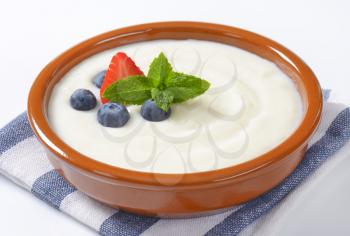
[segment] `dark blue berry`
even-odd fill
[[[70,103],[73,108],[77,110],[84,111],[90,110],[96,107],[97,101],[95,95],[90,91],[86,89],[78,89],[71,95],[70,99]]]
[[[100,72],[94,77],[93,83],[97,86],[95,87],[101,88],[102,84],[103,84],[106,72],[106,70],[104,70]]]
[[[125,106],[117,103],[108,103],[106,104],[105,104],[98,110],[97,117],[100,124],[106,127],[121,127],[125,125],[128,121],[130,117],[129,113]]]
[[[163,110],[157,107],[156,103],[152,100],[148,100],[142,105],[141,110],[141,114],[143,118],[149,121],[162,121],[168,118],[171,114],[171,108],[166,112]]]

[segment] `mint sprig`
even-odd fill
[[[139,105],[143,104],[147,99],[153,99],[158,107],[164,111],[168,111],[172,103],[180,103],[196,97],[204,93],[210,87],[210,83],[207,81],[195,76],[177,72],[174,72],[171,65],[163,52],[158,55],[151,63],[147,76],[131,76],[111,84],[104,92],[103,97],[112,102],[116,102],[128,105],[136,104]]]
[[[108,99],[109,101],[114,102],[121,103],[127,105],[135,104],[140,106],[145,101],[151,97],[151,93],[152,85],[147,77],[143,76],[132,76],[122,79],[108,86],[104,92],[103,97]]]

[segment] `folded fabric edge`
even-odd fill
[[[134,222],[130,227],[133,225],[145,222],[148,217],[142,217],[137,221],[130,220],[134,215],[126,213],[122,216],[123,213],[118,213],[116,212],[109,217],[100,227],[100,233],[104,235],[112,235],[116,232],[126,232],[125,230],[121,231],[121,229],[127,227],[124,222]],[[10,124],[14,125],[16,120],[20,123],[27,122],[25,113],[18,117],[11,123],[0,130],[0,156],[6,149],[1,147],[6,147],[9,149],[15,145],[22,140],[33,135],[32,131],[21,132],[18,134],[11,136],[10,137],[11,142],[6,142],[3,146],[2,139],[4,133],[16,133],[18,130],[23,131],[27,127],[17,126],[21,129],[14,129]],[[158,221],[153,218],[149,223],[145,224],[137,230],[129,233],[132,235],[137,235],[143,232],[153,225]],[[45,194],[45,191],[41,193],[41,194]],[[332,126],[333,124],[336,120],[332,122]],[[23,116],[26,118],[23,120]],[[50,200],[46,200],[50,203]],[[209,231],[208,234],[209,235],[211,231]],[[118,230],[113,230],[117,228]],[[55,207],[58,208],[58,205]],[[29,124],[27,123],[29,128]],[[7,130],[6,132],[3,130]],[[212,230],[216,227],[216,225]]]

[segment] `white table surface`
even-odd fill
[[[26,101],[29,88],[36,76],[46,64],[64,50],[89,37],[118,27],[147,22],[170,20],[188,20],[214,22],[237,26],[265,35],[283,44],[303,58],[315,72],[324,88],[333,88],[333,99],[346,103],[350,103],[350,57],[350,1],[297,0],[288,1],[253,1],[213,0],[134,1],[91,1],[85,0],[73,1],[65,0],[55,1],[10,1],[0,0],[0,105],[1,109],[0,126],[4,125],[14,117],[26,109]],[[91,230],[38,200],[0,175],[0,235],[97,235]],[[350,235],[350,223],[348,219],[350,192],[350,161],[346,161],[335,168],[334,174],[327,180],[332,189],[321,187],[314,189],[318,197],[318,201],[309,200],[310,204],[306,204],[302,214],[293,214],[290,220],[297,224],[288,224],[282,229],[283,235],[292,235],[297,232],[305,235],[311,232],[327,235],[332,232],[338,235]],[[336,199],[331,205],[327,199]],[[314,209],[322,209],[323,214]]]

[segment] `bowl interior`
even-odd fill
[[[289,50],[277,43],[262,36],[240,29],[232,27],[207,23],[191,22],[162,22],[133,26],[112,31],[95,37],[81,43],[65,52],[45,67],[34,83],[29,96],[28,105],[29,119],[37,136],[48,149],[68,163],[78,168],[110,178],[114,178],[141,183],[156,184],[167,182],[172,183],[175,179],[177,184],[183,185],[216,181],[241,175],[252,170],[263,167],[269,163],[276,161],[287,156],[307,141],[314,131],[319,122],[322,105],[322,99],[320,87],[315,76],[311,70],[302,60]],[[276,64],[288,77],[294,81],[298,89],[304,105],[305,113],[304,119],[296,131],[286,140],[277,147],[255,159],[227,168],[204,172],[186,174],[182,175],[176,174],[167,174],[147,173],[128,170],[107,165],[91,159],[79,153],[60,140],[50,127],[47,117],[47,107],[51,92],[56,83],[73,67],[86,58],[102,51],[124,45],[142,41],[156,40],[159,39],[193,39],[213,41],[235,46],[258,55]]]

